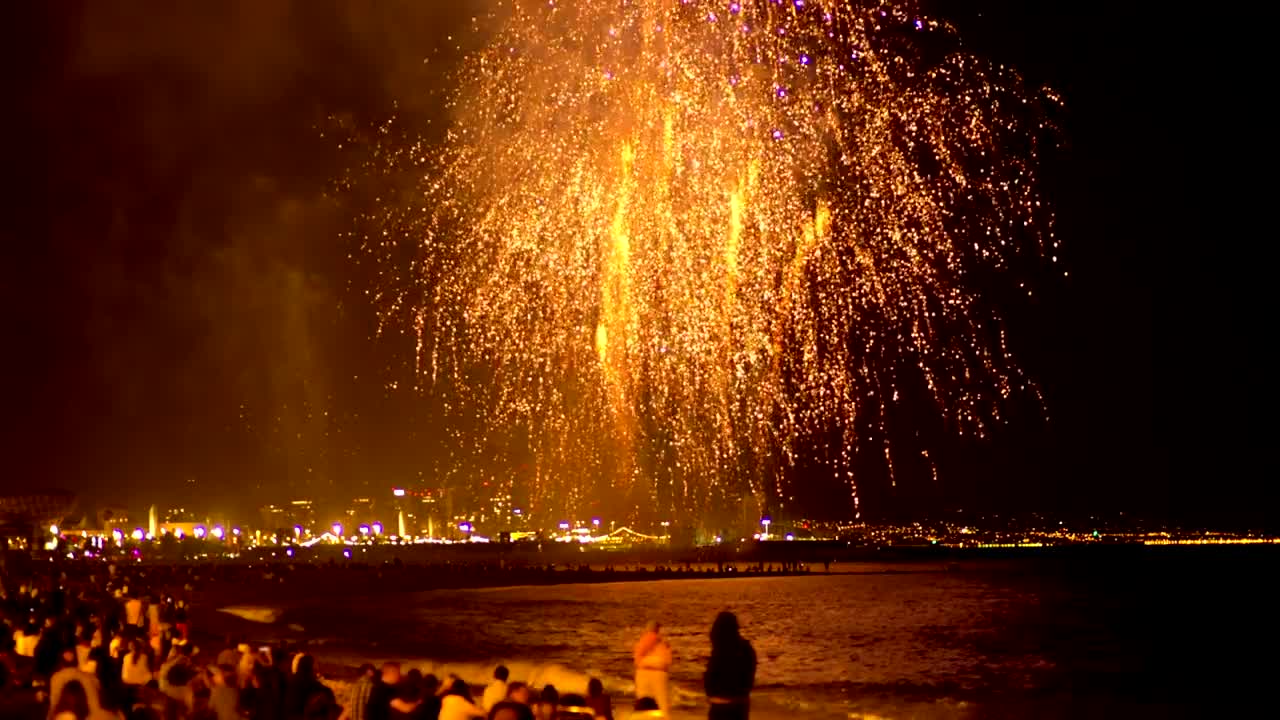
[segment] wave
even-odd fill
[[[274,607],[238,605],[219,608],[218,612],[229,614],[253,622],[263,624],[275,624],[283,615],[283,609]]]

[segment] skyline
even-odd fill
[[[9,493],[34,480],[105,503],[127,503],[192,479],[218,502],[265,501],[279,482],[341,496],[351,487],[392,485],[446,474],[444,419],[431,400],[414,392],[412,338],[395,332],[378,335],[375,309],[363,298],[373,279],[348,257],[351,209],[335,203],[330,187],[352,158],[325,136],[331,116],[369,127],[396,112],[437,133],[447,119],[437,102],[454,55],[446,38],[467,26],[469,14],[439,18],[430,3],[356,11],[337,3],[235,12],[221,7],[200,18],[174,8],[138,19],[87,3],[56,9],[27,9],[38,31],[30,36],[56,61],[24,85],[38,140],[22,150],[37,179],[19,191],[20,228],[31,239],[11,268],[11,333],[25,340],[12,377],[30,378],[19,387],[18,416],[28,419],[6,439],[15,467],[1,485]],[[1014,356],[1044,391],[1048,420],[1017,414],[986,443],[955,442],[942,451],[938,481],[909,469],[892,492],[869,480],[861,502],[870,517],[900,517],[958,506],[1022,509],[1127,509],[1174,517],[1192,508],[1154,436],[1152,266],[1144,261],[1157,235],[1127,233],[1138,225],[1111,191],[1120,184],[1096,167],[1133,138],[1106,128],[1118,115],[1139,126],[1150,112],[1098,63],[1051,68],[1052,51],[1087,24],[1081,11],[1058,7],[1032,19],[992,5],[990,16],[939,2],[929,13],[954,22],[967,50],[1011,66],[1063,95],[1062,148],[1045,159],[1043,195],[1055,212],[1070,280],[1036,283],[1033,303],[996,299],[1008,316]],[[1201,511],[1243,518],[1243,508],[1207,502]],[[1145,200],[1156,203],[1158,167],[1152,167]],[[999,36],[1013,26],[1041,42]],[[1149,160],[1137,146],[1129,170]],[[449,482],[477,482],[486,474],[475,472]],[[820,507],[832,499],[820,495],[803,501]]]

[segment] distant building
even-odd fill
[[[98,529],[104,532],[109,532],[114,528],[120,528],[129,527],[131,522],[131,515],[128,509],[118,506],[111,506],[100,509],[96,516]]]
[[[35,537],[39,533],[47,533],[49,528],[57,526],[73,513],[76,503],[76,497],[74,493],[58,490],[50,490],[38,493],[0,495],[0,537],[29,538]]]
[[[198,513],[189,509],[185,506],[170,506],[157,510],[157,520],[161,523],[179,523],[196,522]]]
[[[271,531],[299,526],[309,531],[316,528],[316,516],[314,504],[311,500],[294,500],[287,503],[266,505],[260,508],[260,512],[264,530]]]

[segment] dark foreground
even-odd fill
[[[199,649],[188,662],[194,669],[191,718],[206,699],[202,672],[226,646],[227,638],[304,647],[318,658],[325,682],[342,691],[359,662],[397,659],[443,678],[453,673],[475,685],[501,660],[523,675],[568,688],[595,674],[620,698],[630,694],[630,645],[646,620],[657,617],[667,625],[676,650],[677,717],[706,715],[699,688],[708,625],[718,610],[735,609],[761,657],[752,717],[1186,717],[1259,712],[1270,704],[1267,653],[1277,639],[1271,578],[1280,555],[1274,548],[1195,548],[1021,553],[1008,557],[914,556],[904,562],[837,564],[828,577],[818,565],[783,574],[780,565],[746,566],[531,566],[484,562],[398,563],[119,565],[113,573],[102,563],[8,563],[4,576],[6,621],[16,626],[32,615],[53,625],[36,631],[73,647],[92,627],[123,634],[124,599],[113,595],[126,584],[158,608],[157,667],[183,638]],[[13,672],[0,695],[0,717],[45,717],[30,683],[42,674],[38,658],[17,658],[7,650]],[[269,623],[249,622],[215,610],[230,604],[270,611]],[[162,711],[172,697],[141,695]],[[21,586],[39,587],[38,600],[22,599]]]

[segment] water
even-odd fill
[[[512,666],[513,678],[554,683],[563,691],[581,691],[589,674],[601,677],[619,699],[630,692],[630,647],[649,618],[661,621],[677,655],[673,675],[681,715],[706,716],[700,701],[701,675],[709,650],[707,632],[717,611],[735,610],[759,658],[753,717],[1187,717],[1258,703],[1261,675],[1276,664],[1262,659],[1274,651],[1275,622],[1270,579],[1278,553],[1180,551],[1015,560],[842,566],[831,576],[690,580],[428,592],[363,598],[312,598],[285,609],[277,622],[305,626],[308,638],[323,641],[319,656],[344,662],[398,658],[437,673],[454,672],[473,682],[482,682],[498,661]]]

